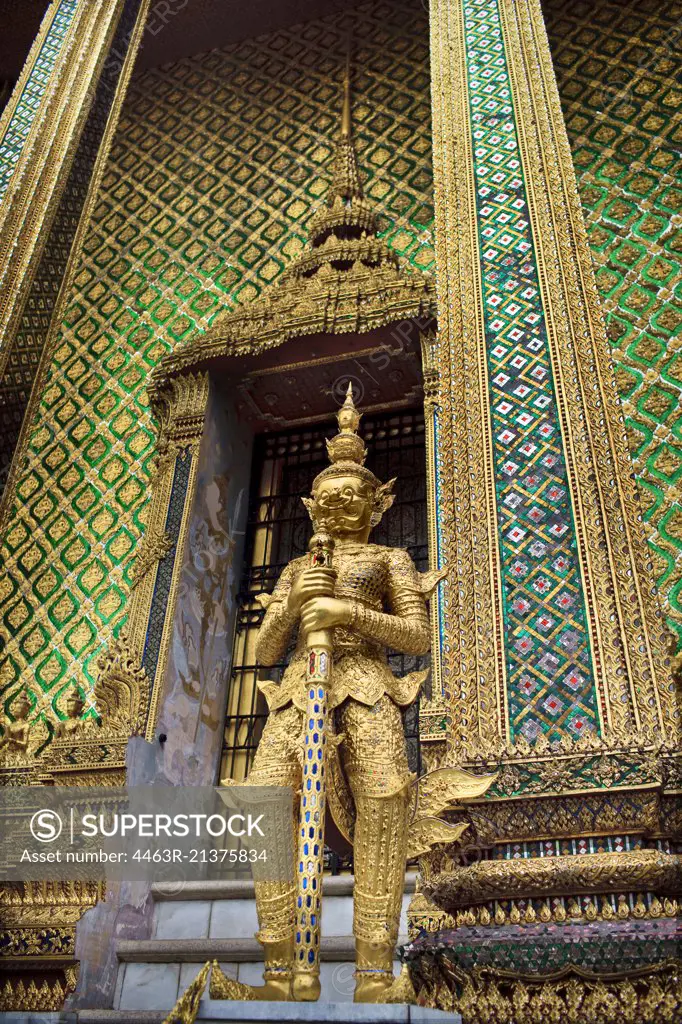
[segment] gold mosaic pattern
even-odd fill
[[[657,580],[669,624],[682,642],[682,348],[679,341],[682,322],[679,216],[682,206],[679,172],[682,91],[678,82],[682,5],[676,0],[542,0],[546,22],[616,370],[617,385],[624,405],[629,442],[640,490]]]
[[[303,244],[307,220],[326,192],[339,105],[346,22],[337,16],[144,73],[132,83],[79,272],[17,488],[17,497],[0,555],[6,567],[0,582],[3,624],[8,640],[0,670],[4,709],[8,711],[22,680],[31,680],[32,717],[42,720],[31,732],[34,751],[51,739],[50,721],[65,714],[66,689],[75,679],[90,691],[97,654],[125,620],[135,548],[143,532],[148,493],[153,430],[144,386],[150,370],[179,340],[207,327],[217,313],[253,298],[278,275]],[[368,198],[383,216],[385,236],[394,250],[422,270],[433,264],[431,231],[430,108],[426,11],[409,3],[373,2],[354,9],[357,71],[353,85],[357,151]]]

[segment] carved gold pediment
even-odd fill
[[[425,273],[407,267],[379,236],[376,214],[363,194],[349,121],[337,140],[332,181],[325,201],[310,220],[308,245],[281,274],[278,281],[253,301],[217,317],[205,334],[194,336],[163,358],[151,374],[150,397],[154,405],[157,395],[174,378],[197,369],[205,369],[214,361],[229,356],[254,355],[293,339],[318,334],[364,333],[390,324],[418,318],[424,325],[436,323],[436,298],[433,280]]]
[[[131,649],[125,636],[121,634],[118,638],[113,639],[97,663],[99,674],[94,693],[97,706],[103,721],[102,732],[103,738],[118,735],[132,736],[144,731],[149,700],[149,687],[146,672]]]

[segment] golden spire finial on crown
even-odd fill
[[[362,465],[366,457],[366,449],[363,441],[357,432],[361,417],[353,401],[352,383],[349,382],[344,403],[338,413],[337,418],[340,430],[339,434],[327,441],[327,449],[331,463],[348,462]]]
[[[354,404],[353,395],[352,382],[349,381],[344,402],[337,416],[337,421],[342,432],[356,432],[361,419],[361,415]]]

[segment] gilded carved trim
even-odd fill
[[[654,784],[640,788],[612,790],[585,789],[581,792],[530,795],[506,800],[492,799],[469,805],[467,809],[471,827],[471,839],[482,845],[509,842],[513,843],[582,839],[589,840],[595,836],[652,835],[662,831],[660,788]]]
[[[502,50],[507,63],[521,166],[518,174],[524,184],[572,504],[594,678],[600,701],[598,711],[607,745],[625,750],[661,735],[671,744],[678,742],[679,716],[672,689],[663,620],[655,600],[650,561],[647,551],[575,181],[538,0],[489,0],[501,27]],[[441,410],[439,425],[443,467],[440,512],[447,563],[456,567],[443,601],[444,643],[443,674],[452,720],[449,757],[458,761],[480,758],[488,764],[507,751],[509,736],[504,655],[512,636],[502,634],[500,559],[487,372],[483,293],[477,213],[464,0],[455,4],[432,0],[431,39],[436,235],[438,277]]]
[[[663,918],[677,918],[682,912],[682,904],[677,898],[659,897],[654,894],[640,891],[581,896],[550,896],[535,898],[494,899],[474,906],[463,906],[449,914],[434,905],[422,894],[415,895],[408,908],[408,934],[412,940],[424,933],[433,933],[440,930],[471,927],[501,928],[510,925],[564,923],[586,923],[594,921],[659,920]]]
[[[439,337],[438,371],[440,382],[439,449],[442,460],[442,484],[439,513],[445,562],[454,567],[453,578],[443,594],[443,686],[451,708],[449,751],[454,761],[477,755],[494,756],[506,738],[505,711],[501,699],[505,683],[499,554],[493,496],[489,402],[482,309],[479,248],[475,216],[475,184],[465,59],[465,34],[461,5],[433,0],[430,14],[435,224]]]
[[[574,1024],[587,1020],[598,1021],[617,1020],[627,1024],[675,1024],[682,1001],[682,987],[679,981],[680,959],[670,959],[644,969],[607,975],[593,973],[572,965],[549,975],[522,978],[500,970],[475,968],[471,971],[459,970],[450,965],[439,970],[435,968],[415,984],[416,1000],[419,1004],[461,1014],[466,1024],[496,1024],[513,1019],[516,1024],[544,1024],[548,1021],[559,1021]]]
[[[169,653],[176,601],[182,568],[182,554],[186,546],[198,472],[198,458],[209,394],[209,375],[205,372],[178,376],[156,390],[153,397],[153,410],[158,421],[157,468],[153,481],[147,528],[153,537],[163,534],[161,549],[157,548],[158,558],[148,559],[148,550],[142,552],[145,564],[140,568],[140,586],[136,588],[130,615],[130,629],[135,649],[144,663],[146,637],[154,605],[154,592],[164,560],[172,557],[171,579],[167,602],[162,612],[163,622],[154,627],[162,630],[158,656],[150,682],[149,710],[145,736],[150,740],[155,727],[159,700]],[[177,499],[181,504],[179,527],[175,539],[168,535],[169,518],[175,491],[178,464],[189,461],[185,491]]]
[[[61,339],[62,327],[67,306],[81,259],[83,245],[89,223],[95,208],[121,111],[144,29],[151,0],[141,0],[139,9],[101,141],[75,237],[72,245],[59,294],[55,304],[50,326],[26,411],[6,485],[0,503],[0,533],[6,532],[13,503],[15,499],[15,490],[20,469],[30,455],[29,442],[36,414],[40,405],[52,358]],[[0,348],[0,366],[4,358]],[[105,51],[101,52],[101,60],[105,59]]]
[[[72,934],[71,928],[80,918],[85,909],[96,904],[104,895],[104,884],[84,881],[50,882],[5,883],[0,890],[0,910],[4,927],[10,928],[55,928],[67,935]]]
[[[429,569],[438,571],[443,565],[439,515],[440,461],[438,438],[439,390],[437,359],[437,338],[435,330],[421,333],[421,345],[424,397],[424,411],[426,454],[426,483]],[[429,608],[431,620],[431,685],[432,701],[442,701],[442,670],[441,661],[442,647],[441,604],[443,587],[438,585],[432,595]],[[424,721],[424,732],[430,735],[432,730],[427,727],[420,711],[420,738],[425,738],[422,734],[422,721]],[[436,720],[433,716],[428,720],[435,724]],[[441,730],[437,738],[442,738],[443,734]]]
[[[566,454],[573,460],[575,480],[574,509],[582,540],[587,581],[586,598],[591,607],[596,669],[600,673],[610,732],[621,738],[644,727],[661,731],[675,742],[680,723],[671,692],[667,637],[660,608],[654,596],[653,569],[647,547],[609,351],[578,192],[539,0],[513,4],[502,1],[500,10],[511,73],[524,168],[535,216],[534,231],[544,299],[553,342],[552,355],[559,371],[565,375]]]
[[[639,850],[503,860],[487,860],[467,866],[454,865],[445,872],[424,879],[422,887],[425,896],[437,906],[450,913],[459,908],[491,900],[632,891],[650,892],[670,896],[682,893],[682,857],[645,849]]]
[[[148,683],[144,669],[139,666],[125,639],[119,635],[98,660],[98,676],[94,691],[96,704],[105,722],[107,731],[114,734],[118,733],[124,737],[137,734],[144,728],[149,701]]]
[[[5,108],[0,116],[0,139],[6,143],[8,133],[31,78],[35,71],[40,55],[54,25],[59,9],[63,7],[62,0],[52,0],[43,17],[38,34],[34,40],[28,55]],[[62,39],[59,51],[60,56],[66,55],[73,42],[73,21]],[[24,139],[23,147],[31,144],[40,122],[40,118],[34,115],[30,128]],[[55,88],[55,74],[50,74],[43,93],[43,98]],[[15,163],[13,168],[5,174],[5,185],[16,167]],[[2,188],[0,195],[5,195]]]
[[[150,396],[154,402],[156,393],[174,374],[205,368],[213,361],[227,356],[252,355],[278,346],[291,339],[321,333],[363,333],[378,327],[412,318],[426,320],[433,316],[433,296],[429,277],[401,268],[397,259],[383,243],[362,240],[357,251],[339,253],[330,245],[322,245],[324,261],[314,275],[306,276],[304,262],[308,252],[271,288],[260,298],[218,318],[203,335],[193,338],[162,359],[151,375]],[[351,262],[350,270],[334,270],[336,261]],[[365,265],[364,261],[378,262],[378,266]]]
[[[5,193],[0,214],[0,372],[4,372],[9,346],[23,308],[23,302],[42,251],[52,217],[57,207],[94,93],[94,85],[98,80],[123,8],[124,0],[112,4],[103,0],[79,4],[59,61],[53,72],[54,85],[45,93]]]
[[[188,374],[174,378],[154,393],[154,410],[158,425],[156,460],[145,538],[140,545],[134,573],[134,586],[127,628],[111,640],[97,662],[98,675],[93,696],[102,720],[101,726],[88,722],[82,734],[53,741],[41,766],[44,774],[59,777],[61,784],[86,784],[89,772],[96,771],[98,784],[124,784],[125,751],[129,736],[142,734],[152,738],[170,648],[175,608],[196,487],[199,454],[209,393],[208,373]],[[155,642],[153,656],[149,657],[150,635]],[[164,585],[159,587],[159,576],[164,573]]]

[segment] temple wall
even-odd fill
[[[65,690],[75,681],[91,691],[97,656],[125,621],[136,546],[143,534],[148,501],[154,431],[144,387],[151,368],[179,341],[207,327],[218,313],[257,296],[303,246],[306,222],[325,194],[340,104],[341,67],[345,48],[345,22],[338,16],[147,71],[132,81],[62,331],[53,356],[0,556],[7,567],[0,586],[7,642],[0,673],[5,708],[18,692],[20,678],[29,685],[41,725],[33,729],[36,750],[51,740],[50,718],[63,717]],[[427,17],[419,4],[374,2],[354,10],[357,70],[353,87],[357,147],[368,197],[383,215],[390,244],[416,266],[426,270],[433,264]]]
[[[542,0],[547,28],[615,365],[617,386],[624,405],[629,443],[640,492],[657,582],[670,626],[682,643],[682,506],[679,500],[682,476],[682,359],[679,330],[682,323],[679,217],[682,205],[679,177],[679,152],[682,135],[679,108],[682,97],[677,79],[682,31],[680,3],[663,0],[594,0]]]
[[[5,568],[0,587],[7,643],[0,668],[4,710],[18,693],[20,678],[29,685],[41,725],[33,730],[35,750],[50,742],[52,719],[63,717],[66,688],[75,681],[91,691],[96,657],[125,621],[136,546],[144,532],[154,432],[144,387],[150,370],[178,342],[207,327],[219,312],[256,297],[303,247],[308,216],[324,197],[339,104],[340,65],[344,48],[344,19],[339,15],[152,70],[133,78],[65,321],[56,345],[18,479],[15,503],[0,552]],[[681,319],[674,306],[676,244],[672,224],[680,193],[672,187],[672,146],[678,144],[670,52],[678,5],[545,0],[546,17],[606,314],[661,594],[672,626],[682,633],[682,512],[675,500],[682,468],[679,444],[681,370],[674,339]],[[384,218],[385,235],[393,248],[420,270],[433,268],[431,144],[427,17],[422,5],[376,1],[353,10],[356,37],[354,107],[358,155],[368,197]]]

